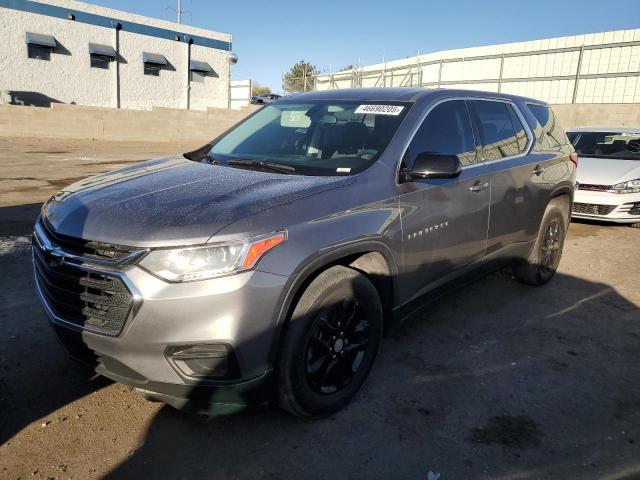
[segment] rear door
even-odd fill
[[[436,105],[425,118],[408,147],[403,164],[410,166],[418,154],[427,152],[453,155],[457,155],[463,165],[463,171],[457,179],[422,179],[399,184],[399,198],[403,235],[403,276],[401,284],[404,300],[409,300],[445,282],[462,268],[481,259],[484,253],[487,234],[489,211],[489,177],[472,168],[476,162],[477,146],[467,106],[465,100],[451,99]]]
[[[489,99],[476,99],[469,102],[482,142],[482,152],[480,161],[491,175],[491,199],[489,232],[487,242],[487,255],[498,252],[511,245],[528,242],[535,238],[547,197],[541,185],[544,181],[543,176],[547,163],[547,157],[530,154],[532,135],[523,115],[515,104],[507,100]]]

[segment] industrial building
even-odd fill
[[[315,90],[356,87],[420,86],[436,88],[442,87],[457,88],[502,92],[538,98],[554,104],[590,103],[640,103],[640,29],[633,29],[478,47],[450,50],[414,56],[320,76],[315,79]]]
[[[230,104],[230,69],[235,57],[231,52],[231,35],[68,0],[0,0],[0,34],[2,41],[0,52],[0,103],[46,106],[56,103],[131,109],[150,109],[154,107],[205,110],[209,107],[229,108]]]

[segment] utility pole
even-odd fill
[[[329,64],[329,68],[330,82],[330,89],[333,89],[334,87],[334,79],[332,71],[332,66],[333,65]]]
[[[386,76],[387,78],[386,65],[385,57],[383,54],[382,60],[384,65],[383,66],[383,87],[386,87]]]
[[[186,10],[182,10],[182,0],[177,0],[177,8],[173,9],[175,8],[169,6],[165,7],[165,11],[174,10],[176,14],[177,18],[177,23],[180,24],[182,23],[182,15],[186,13],[192,14],[191,13],[191,12]]]

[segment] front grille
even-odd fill
[[[100,242],[88,241],[58,234],[54,232],[44,219],[39,221],[49,239],[64,250],[71,253],[89,258],[101,260],[110,260],[117,261],[122,260],[129,256],[134,252],[140,250],[133,247],[129,247]]]
[[[616,207],[615,205],[605,205],[582,203],[573,203],[573,213],[583,214],[590,215],[607,215],[611,213]]]
[[[580,183],[578,186],[579,191],[580,190],[595,191],[606,191],[612,188],[611,186],[607,185],[585,184]]]
[[[133,296],[121,278],[116,275],[82,268],[68,263],[58,264],[58,258],[39,247],[34,239],[33,252],[34,267],[38,286],[47,305],[55,315],[62,320],[87,330],[106,335],[115,336],[121,332],[133,306]]]

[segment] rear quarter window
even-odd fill
[[[536,138],[535,150],[539,150],[556,149],[561,147],[570,143],[564,130],[551,108],[545,105],[533,104],[527,104],[527,106],[538,122],[534,130],[534,134]]]

